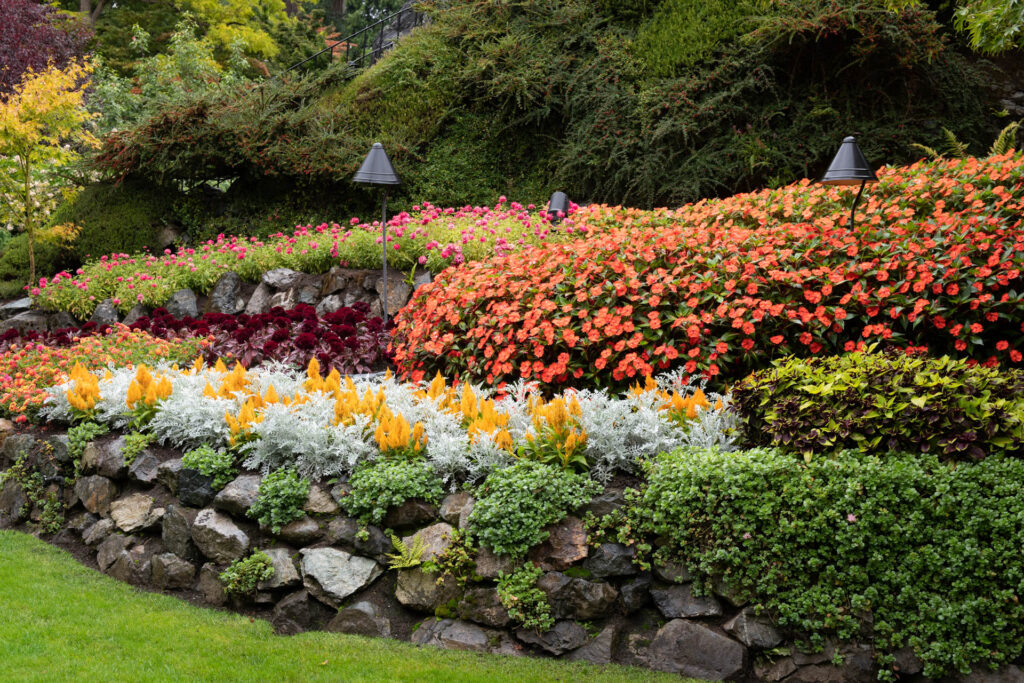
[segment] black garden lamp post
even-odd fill
[[[560,191],[556,191],[552,195],[549,201],[547,212],[549,220],[553,224],[559,223],[564,217],[568,215],[569,209],[569,200],[566,194]]]
[[[859,184],[860,186],[851,210],[850,229],[854,224],[854,213],[867,182],[878,182],[878,178],[868,163],[865,157],[857,145],[854,137],[848,136],[843,141],[837,153],[820,182],[826,185],[835,185],[846,186]]]
[[[381,226],[382,232],[382,245],[383,295],[382,306],[384,323],[388,322],[388,306],[387,245],[386,233],[387,215],[387,200],[388,186],[395,186],[400,185],[400,181],[381,143],[374,143],[370,151],[352,181],[357,183],[377,185],[384,185]]]

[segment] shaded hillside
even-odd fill
[[[870,1],[700,2],[696,0],[517,0],[435,0],[424,4],[433,21],[408,37],[375,67],[353,76],[343,65],[293,82],[272,81],[248,91],[163,112],[144,125],[108,138],[96,165],[112,178],[138,177],[181,191],[175,204],[180,222],[197,233],[276,230],[292,220],[334,219],[373,211],[374,195],[348,181],[373,141],[383,141],[405,182],[397,205],[427,200],[443,206],[490,202],[502,194],[521,201],[544,201],[552,189],[565,189],[574,199],[651,207],[776,185],[819,173],[845,134],[857,135],[867,156],[876,163],[900,163],[919,157],[909,143],[935,143],[944,125],[980,149],[996,130],[980,67],[949,44],[931,10],[919,8],[895,14]],[[228,189],[224,195],[208,191],[211,180]]]

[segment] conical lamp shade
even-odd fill
[[[388,185],[399,185],[401,182],[394,170],[392,165],[381,143],[374,143],[369,153],[353,178],[353,182],[360,183]]]
[[[844,139],[840,148],[820,182],[829,185],[857,185],[863,182],[878,182],[877,177],[857,145],[854,137],[850,136]]]

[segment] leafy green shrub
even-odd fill
[[[203,445],[184,454],[182,460],[183,467],[199,471],[202,474],[213,478],[211,485],[214,490],[220,490],[236,477],[237,473],[234,461],[234,456],[230,451],[213,449],[210,445]]]
[[[25,296],[25,286],[29,285],[28,242],[27,234],[21,233],[13,237],[5,244],[0,252],[0,296],[4,297]],[[34,253],[37,275],[48,277],[65,268],[69,262],[68,252],[64,244],[58,239],[51,238],[46,231],[41,230],[37,233],[34,248]]]
[[[527,563],[507,575],[503,573],[499,575],[497,589],[499,600],[508,611],[510,617],[525,628],[543,632],[548,630],[555,624],[551,613],[551,606],[544,591],[537,587],[537,581],[543,574],[543,570],[538,566],[531,563]]]
[[[96,438],[109,432],[109,427],[104,424],[93,422],[83,422],[83,423],[70,427],[67,432],[67,438],[68,442],[67,446],[69,456],[74,465],[76,471],[80,468],[81,462],[81,458],[87,445]]]
[[[674,76],[681,67],[687,67],[712,57],[716,49],[721,49],[723,45],[752,29],[755,21],[755,2],[748,0],[737,2],[730,0],[665,0],[649,22],[639,31],[634,44],[635,53],[646,63],[649,74],[656,76]]]
[[[1024,648],[1024,568],[1019,559],[1024,541],[1024,498],[1020,494],[1024,461],[997,455],[973,464],[942,463],[934,454],[870,456],[850,451],[805,463],[779,450],[754,450],[737,453],[679,452],[659,457],[647,465],[648,485],[630,501],[632,523],[623,526],[624,535],[639,531],[664,543],[655,553],[655,559],[683,562],[706,590],[716,579],[753,598],[751,603],[820,647],[829,635],[845,641],[869,633],[884,675],[892,678],[893,653],[908,646],[924,661],[924,675],[931,677],[984,665],[995,667],[1018,658]]]
[[[362,465],[356,469],[349,481],[352,490],[340,501],[347,512],[364,523],[380,524],[390,507],[398,506],[410,499],[421,499],[433,503],[439,501],[443,494],[442,481],[427,462],[419,460],[385,460]]]
[[[153,435],[141,432],[132,432],[125,435],[121,453],[123,459],[126,464],[131,465],[137,456],[143,452],[155,439]],[[223,484],[217,488],[222,488]]]
[[[310,482],[300,477],[294,469],[279,469],[267,475],[260,483],[256,501],[247,512],[248,516],[257,519],[261,526],[269,527],[275,534],[279,533],[282,527],[303,516],[303,507],[309,494]]]
[[[543,528],[564,518],[573,510],[584,505],[601,490],[601,486],[584,475],[580,475],[552,466],[530,461],[521,461],[510,467],[493,471],[480,486],[477,500],[469,519],[471,528],[481,544],[499,554],[520,557],[533,546],[545,540],[549,535]]]
[[[156,250],[159,233],[172,209],[173,191],[140,181],[128,181],[118,186],[104,184],[90,185],[58,208],[53,217],[53,223],[69,223],[79,226],[80,230],[74,242],[73,251],[79,262],[113,253],[135,253],[145,249]]]
[[[948,459],[979,459],[996,452],[1024,453],[1024,372],[1016,369],[986,368],[948,357],[933,358],[893,352],[882,354],[857,352],[840,356],[785,359],[774,368],[750,375],[734,388],[733,404],[744,421],[747,440],[756,445],[772,445],[806,455],[852,448],[865,452],[894,451],[931,452]]]
[[[255,594],[258,583],[273,578],[274,570],[271,558],[264,552],[258,551],[243,559],[237,559],[223,572],[219,576],[226,592],[232,594],[241,596]]]

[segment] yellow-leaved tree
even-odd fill
[[[73,61],[62,69],[52,66],[40,71],[25,71],[21,81],[0,105],[0,160],[6,161],[10,172],[0,175],[0,181],[10,186],[6,189],[18,198],[24,212],[23,227],[28,236],[28,248],[30,282],[36,282],[34,244],[37,225],[37,194],[44,191],[46,186],[54,181],[53,170],[78,160],[82,148],[96,145],[97,141],[86,125],[93,116],[85,107],[84,97],[91,68],[87,62]]]

